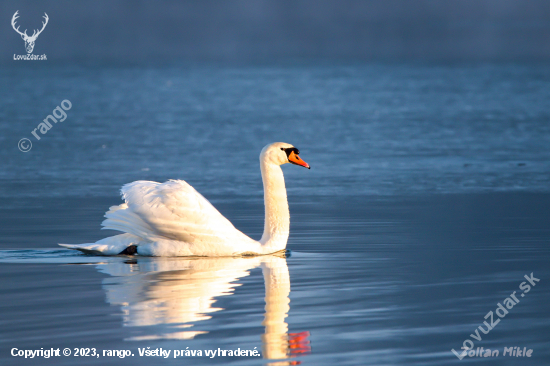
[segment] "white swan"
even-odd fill
[[[264,233],[259,241],[253,240],[238,230],[224,217],[207,200],[185,181],[173,180],[163,183],[147,181],[138,181],[122,186],[121,193],[125,203],[110,208],[102,225],[106,229],[114,229],[125,233],[103,239],[95,243],[79,244],[58,244],[64,247],[89,253],[107,255],[130,254],[136,253],[149,256],[221,256],[260,255],[274,253],[285,249],[289,233],[290,219],[284,177],[280,165],[291,163],[310,169],[309,165],[298,156],[299,152],[293,145],[277,142],[265,146],[260,155],[260,164],[264,190],[265,216]]]

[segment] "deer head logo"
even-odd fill
[[[33,35],[29,37],[26,33],[27,29],[23,32],[19,31],[19,25],[16,29],[16,20],[19,16],[18,15],[18,10],[13,16],[11,23],[14,30],[19,34],[20,34],[25,43],[25,47],[28,54],[32,53],[34,48],[35,42],[40,33],[43,31],[47,24],[49,19],[46,13],[44,17],[46,22],[42,22],[43,26],[40,31],[34,30]]]

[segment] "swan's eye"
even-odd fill
[[[283,151],[284,151],[284,148],[283,147],[279,148]]]

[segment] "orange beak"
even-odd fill
[[[292,151],[288,157],[288,159],[291,163],[302,166],[306,168],[310,169],[310,166],[304,161],[296,154],[293,152]]]

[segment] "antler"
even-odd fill
[[[47,24],[49,20],[49,18],[45,12],[45,16],[42,16],[45,18],[45,22],[42,22],[43,26],[41,30],[36,33],[38,31],[34,30],[33,35],[29,38],[37,38],[39,34],[43,31]]]
[[[28,37],[26,33],[26,29],[24,33],[19,31],[19,25],[16,29],[16,20],[19,16],[18,15],[18,11],[15,11],[17,12],[13,15],[11,23],[14,30],[22,36],[24,36],[23,35]]]
[[[25,36],[25,38],[32,39],[36,39],[41,32],[43,31],[47,24],[49,20],[49,18],[45,12],[45,14],[44,19],[45,17],[45,22],[42,22],[43,26],[41,30],[40,31],[34,30],[33,35],[29,37],[26,33],[26,28],[24,32],[19,31],[19,27],[18,25],[16,29],[16,19],[19,18],[18,14],[18,10],[12,17],[12,21],[11,23],[14,30],[22,36]]]

